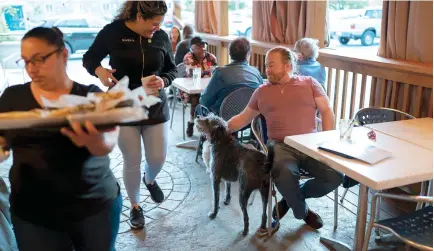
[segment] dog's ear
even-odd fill
[[[222,125],[216,125],[218,126],[214,126],[211,131],[211,137],[213,141],[215,141],[223,137],[226,133],[226,128]]]

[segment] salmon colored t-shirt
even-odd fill
[[[275,85],[268,83],[260,86],[253,94],[248,105],[250,108],[259,111],[265,117],[267,126],[267,132],[269,139],[281,141],[287,136],[303,134],[316,132],[316,113],[317,107],[314,99],[326,95],[322,87],[316,80],[311,77],[301,76],[296,76],[290,80],[287,86],[283,85]],[[281,93],[283,88],[283,93]]]

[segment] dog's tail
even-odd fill
[[[264,168],[264,172],[268,174],[269,172],[270,174],[271,169],[273,166],[275,152],[274,151],[274,145],[275,145],[273,141],[269,141],[267,145],[267,150],[268,154],[267,154],[265,163]]]

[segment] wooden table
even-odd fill
[[[200,79],[200,83],[198,84],[193,83],[193,79],[191,78],[177,78],[172,82],[172,86],[188,94],[199,94],[203,92],[208,85],[210,80],[210,78],[202,78]],[[183,106],[183,137],[184,141],[177,144],[176,145],[177,147],[190,148],[194,149],[197,147],[198,141],[196,140],[189,140],[185,141],[185,106]],[[173,120],[174,113],[176,102],[177,104],[177,99],[178,98],[174,97],[172,107],[172,114],[171,118],[173,122]],[[172,126],[172,122],[171,121],[171,125],[170,128]]]
[[[375,130],[403,140],[420,146],[427,149],[433,150],[433,141],[432,143],[433,135],[433,118],[423,118],[417,119],[403,120],[394,122],[390,122],[374,124],[364,126]]]
[[[361,250],[365,236],[367,212],[368,187],[377,190],[382,190],[407,185],[432,179],[433,175],[433,158],[432,149],[428,149],[412,143],[378,131],[376,146],[391,152],[392,156],[373,165],[368,164],[357,160],[344,158],[334,154],[319,150],[317,146],[326,141],[339,140],[339,131],[335,130],[310,134],[291,136],[285,137],[285,143],[315,159],[319,160],[334,169],[352,178],[360,183],[357,216],[357,222],[355,231],[354,250]],[[353,128],[352,137],[353,140],[363,140],[367,138],[367,134],[371,129],[363,127]],[[350,248],[339,242],[341,250],[350,250]]]

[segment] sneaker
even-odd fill
[[[193,135],[194,126],[194,122],[188,122],[186,131],[186,135],[189,137],[192,137]]]
[[[308,210],[308,212],[305,218],[304,219],[305,223],[311,227],[315,229],[319,229],[322,228],[323,224],[323,222],[320,216],[314,212],[310,210]]]
[[[145,219],[144,217],[142,208],[140,206],[136,208],[134,206],[130,212],[130,218],[131,228],[137,229],[141,229],[144,228],[145,223]]]
[[[143,177],[143,181],[145,184],[149,192],[150,192],[150,196],[152,200],[156,203],[160,203],[164,201],[164,195],[161,189],[158,185],[156,181],[153,182],[153,184],[146,184],[145,177]]]
[[[278,203],[279,215],[280,219],[282,219],[288,211],[290,207],[287,205],[286,200],[282,198]],[[277,220],[277,215],[276,206],[274,206],[272,214],[273,219],[276,220]]]

